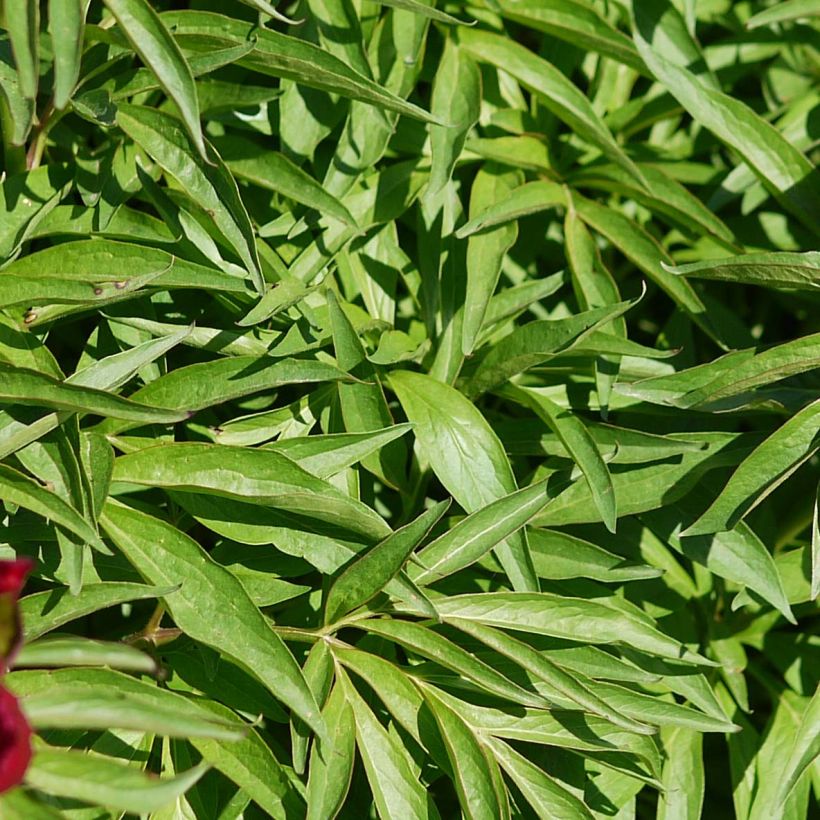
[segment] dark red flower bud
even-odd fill
[[[32,731],[21,710],[16,696],[0,685],[0,794],[21,782],[29,764],[32,755],[31,740]]]
[[[17,601],[28,574],[34,566],[34,562],[26,557],[21,559],[0,561],[0,671],[5,671],[10,665],[21,641],[21,632]]]

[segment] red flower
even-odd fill
[[[31,758],[31,729],[14,695],[0,685],[0,794],[21,782]],[[21,643],[21,628],[17,601],[27,575],[33,567],[33,562],[27,559],[0,561],[0,671],[6,671]]]

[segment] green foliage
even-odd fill
[[[20,606],[26,643],[5,679],[38,734],[26,784],[0,797],[2,818],[388,818],[719,818],[803,820],[820,797],[819,463],[820,441],[820,177],[817,172],[820,20],[816,2],[645,0],[441,0],[300,0],[277,9],[262,0],[5,0],[0,37],[0,122],[4,166],[0,228],[0,556],[38,559]]]

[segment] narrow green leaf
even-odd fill
[[[617,509],[613,483],[608,469],[592,437],[581,420],[572,412],[563,410],[545,395],[530,389],[512,387],[507,391],[509,395],[528,406],[553,430],[583,473],[588,484],[594,501],[608,530],[614,533],[617,519]]]
[[[313,729],[320,732],[324,729],[317,705],[293,656],[249,598],[240,582],[216,563],[189,537],[164,521],[110,501],[106,506],[102,522],[109,536],[135,567],[149,582],[169,586],[181,584],[180,589],[164,601],[178,626],[189,636],[229,656],[265,684],[274,696],[288,706]],[[202,599],[210,600],[211,611],[220,613],[217,619],[201,608]]]
[[[565,190],[557,183],[545,181],[528,182],[513,188],[494,192],[494,197],[481,197],[489,200],[483,209],[479,210],[469,221],[460,227],[456,233],[457,238],[466,238],[487,230],[560,205],[565,205],[567,201]]]
[[[246,727],[243,735],[237,740],[227,742],[214,736],[202,735],[192,737],[191,743],[208,763],[239,786],[240,790],[248,795],[266,813],[277,820],[300,815],[305,811],[304,801],[287,772],[266,742],[254,728]],[[225,721],[235,719],[233,712],[221,704],[211,701],[207,701],[202,704],[202,710],[210,712],[216,720]]]
[[[775,800],[769,805],[773,808],[784,804],[800,778],[803,774],[815,761],[820,754],[820,686],[815,691],[803,715],[792,743],[791,750],[778,779],[778,785]],[[758,807],[754,805],[752,816]],[[761,812],[761,817],[765,816],[765,812]]]
[[[411,553],[421,543],[449,506],[449,501],[440,502],[423,513],[413,521],[392,533],[349,565],[333,583],[325,597],[324,618],[326,624],[331,624],[347,613],[366,603],[385,587],[400,570]]]
[[[415,426],[414,433],[424,456],[443,485],[467,512],[473,512],[517,490],[510,464],[499,440],[477,408],[457,390],[427,376],[407,371],[394,371],[389,379],[409,419]],[[507,537],[496,549],[496,554],[515,589],[536,590],[538,586],[523,532]]]
[[[75,509],[55,493],[43,487],[38,483],[24,474],[4,464],[0,464],[0,496],[3,500],[30,510],[79,537],[83,543],[87,543],[96,549],[106,554],[111,554],[93,528]]]
[[[531,528],[528,533],[534,565],[540,578],[551,580],[562,580],[574,578],[588,578],[607,583],[621,583],[658,577],[663,574],[663,570],[651,566],[631,563],[621,556],[608,551],[593,543],[557,530]]]
[[[49,0],[48,11],[48,24],[54,55],[54,106],[58,110],[65,108],[75,89],[79,76],[83,44],[83,35],[86,8],[83,0]]]
[[[175,588],[146,586],[142,584],[125,582],[106,582],[95,584],[84,584],[78,596],[70,595],[64,587],[32,594],[20,599],[19,604],[23,628],[24,640],[30,641],[65,624],[89,614],[120,604],[140,600],[163,597],[172,593]]]
[[[705,85],[687,69],[676,64],[659,53],[652,46],[651,21],[639,13],[641,7],[636,5],[636,25],[635,42],[642,57],[652,72],[693,118],[711,131],[740,155],[781,202],[787,208],[811,230],[817,231],[816,221],[810,215],[820,212],[820,193],[818,193],[817,172],[807,158],[773,126],[758,115],[742,101]]]
[[[588,100],[570,80],[554,66],[515,41],[490,32],[461,28],[458,32],[458,42],[477,60],[491,64],[510,74],[524,86],[538,96],[539,101],[557,117],[567,123],[580,137],[593,145],[626,171],[641,180],[641,172],[614,139],[606,126],[596,113]]]
[[[31,723],[39,729],[125,729],[178,737],[210,737],[225,742],[238,741],[244,736],[246,727],[231,714],[216,718],[201,705],[176,693],[111,670],[93,669],[61,669],[56,671],[19,671],[9,676],[8,681],[22,702],[26,714]]]
[[[148,486],[213,494],[290,511],[333,524],[342,524],[350,530],[372,538],[383,538],[390,534],[390,529],[380,516],[362,503],[351,498],[330,484],[312,475],[285,456],[275,451],[199,443],[168,443],[146,448],[118,458],[114,463],[113,480]]]
[[[428,5],[418,0],[376,0],[377,4],[393,8],[408,11],[414,14],[439,22],[452,25],[471,25],[440,10],[434,6]]]
[[[119,104],[117,111],[117,124],[171,176],[176,180],[194,203],[205,212],[239,256],[259,292],[264,292],[264,283],[252,225],[233,177],[213,147],[206,145],[204,156],[207,160],[194,156],[189,138],[171,115],[142,106]]]
[[[624,301],[611,305],[586,311],[565,318],[552,320],[537,320],[517,327],[499,342],[482,358],[467,385],[468,395],[474,398],[497,387],[514,376],[570,350],[595,330],[621,316],[633,307],[642,297],[636,299]]]
[[[301,467],[319,478],[328,479],[350,466],[360,461],[411,430],[412,426],[408,424],[398,424],[381,430],[364,433],[347,433],[309,436],[283,439],[265,445],[264,449],[278,452],[298,463]]]
[[[414,773],[414,766],[408,750],[400,743],[397,736],[385,730],[343,672],[339,676],[339,682],[355,718],[356,740],[376,807],[381,817],[410,817],[424,820],[438,816],[423,785]]]
[[[395,619],[371,619],[352,624],[355,628],[383,637],[439,664],[472,681],[486,691],[518,704],[543,708],[547,702],[539,696],[521,687],[449,639],[422,625]]]
[[[603,235],[655,283],[707,333],[727,350],[729,346],[723,339],[723,335],[710,317],[702,300],[689,283],[668,273],[662,266],[663,262],[672,263],[671,258],[657,241],[646,231],[632,220],[615,210],[574,193],[572,203],[580,218],[595,231]]]
[[[332,381],[344,378],[344,374],[331,364],[313,360],[279,359],[269,356],[238,356],[230,358],[216,359],[175,369],[132,394],[132,400],[149,401],[161,408],[173,408],[177,411],[191,412],[285,385]],[[170,416],[174,410],[163,411]]]
[[[179,110],[188,132],[198,152],[205,162],[209,161],[201,129],[199,107],[194,79],[183,53],[157,13],[146,0],[105,0],[105,4],[112,13],[134,49],[144,64],[152,70],[163,89],[174,102]]]
[[[570,206],[567,210],[564,223],[565,253],[572,275],[573,286],[581,308],[587,310],[621,301],[620,292],[612,275],[604,266],[593,238],[574,208]],[[611,391],[620,367],[620,359],[615,356],[607,356],[595,362],[596,385],[603,419],[607,418]],[[624,340],[627,336],[626,321],[622,317],[612,322],[611,333]]]
[[[137,649],[126,644],[111,642],[104,642],[71,636],[55,636],[41,639],[25,644],[15,660],[15,668],[78,666],[104,666],[147,674],[154,674],[157,670],[157,663],[152,657]]]
[[[280,153],[269,150],[246,138],[232,133],[230,137],[217,137],[212,140],[213,144],[234,176],[265,189],[273,191],[349,225],[356,225],[355,220],[345,205],[336,197],[327,191],[309,175]]]
[[[462,338],[462,352],[469,356],[478,344],[483,326],[490,321],[492,314],[490,307],[500,277],[502,264],[505,256],[515,242],[518,235],[518,224],[514,222],[470,236],[467,247],[466,260],[466,273],[467,277],[463,311]],[[484,166],[477,173],[472,185],[470,197],[470,213],[473,219],[486,212],[492,203],[511,195],[521,181],[522,175],[517,171],[502,171],[491,166]],[[460,229],[455,236],[462,236]]]
[[[329,820],[336,817],[348,794],[355,760],[356,726],[353,710],[347,701],[341,684],[333,688],[323,711],[323,717],[328,728],[328,740],[322,744],[314,744],[312,748],[306,798],[307,802],[306,820]]]
[[[501,766],[514,782],[539,817],[548,817],[557,820],[592,820],[593,816],[582,801],[523,755],[504,742],[490,736],[486,741],[491,751]]]
[[[173,778],[159,779],[148,775],[136,768],[100,754],[39,746],[26,775],[27,784],[37,789],[56,795],[136,814],[157,811],[173,801],[196,784],[209,767],[203,763]]]
[[[492,776],[491,770],[497,767],[497,763],[468,725],[442,701],[436,696],[434,688],[421,683],[420,687],[437,724],[446,749],[452,771],[452,777],[463,815],[470,820],[498,820],[508,815],[506,791],[498,793],[494,783],[500,778]]]
[[[820,252],[806,252],[804,253],[759,253],[700,261],[678,266],[671,266],[661,263],[668,272],[678,275],[762,286],[767,287],[814,291],[820,289]]]
[[[568,42],[574,46],[604,55],[644,73],[647,69],[629,38],[616,29],[595,7],[576,0],[499,0],[498,9],[503,17],[513,20],[535,30],[547,33]]]
[[[39,39],[40,17],[38,0],[19,0],[4,5],[5,17],[5,25],[12,46],[21,95],[27,99],[36,100],[39,78]]]
[[[702,735],[696,731],[680,727],[675,727],[663,732],[662,739],[664,750],[666,755],[662,775],[664,790],[660,796],[657,816],[659,820],[700,820],[705,790],[705,775],[702,751]]]
[[[470,595],[458,595],[436,600],[437,609],[444,620],[450,617],[476,621],[499,628],[549,636],[581,643],[623,643],[662,657],[707,665],[714,664],[651,626],[646,622],[604,603],[546,593],[512,592],[498,592]]]
[[[408,566],[408,574],[419,586],[430,584],[472,565],[498,544],[521,528],[550,501],[545,481],[514,492],[484,506],[464,518],[415,555],[414,563]]]
[[[448,182],[465,143],[467,133],[478,120],[481,97],[481,75],[477,66],[449,37],[445,42],[444,50],[437,69],[433,85],[431,107],[433,114],[447,125],[441,126],[431,126],[431,140],[432,162],[427,196],[436,196]]]
[[[327,290],[327,301],[335,354],[338,367],[353,376],[356,380],[336,384],[345,428],[348,432],[361,433],[380,429],[393,425],[393,419],[375,368],[368,360],[361,340],[332,290]],[[363,459],[363,466],[390,485],[400,488],[405,482],[404,476],[406,453],[403,442],[398,441]]]
[[[185,419],[187,415],[178,411],[150,406],[116,396],[104,391],[59,381],[44,374],[0,363],[0,403],[52,408],[67,411],[88,413],[146,423],[173,423]]]
[[[750,30],[761,27],[790,21],[802,18],[808,18],[820,15],[820,10],[814,0],[784,0],[755,14],[746,21],[746,28]]]
[[[255,48],[238,63],[261,73],[293,80],[308,86],[355,99],[424,121],[436,123],[436,119],[422,109],[393,94],[349,67],[338,58],[311,43],[267,29],[260,29],[254,24],[211,13],[196,11],[179,11],[161,15],[164,22],[178,38],[201,36],[211,41],[238,44],[255,39]]]
[[[616,391],[648,402],[687,409],[703,409],[713,410],[741,408],[754,399],[754,389],[773,384],[787,377],[812,370],[820,365],[820,334],[811,334],[791,341],[758,350],[754,349],[737,350],[706,363],[672,374],[642,379],[631,384],[619,383]]]
[[[683,535],[696,535],[721,531],[730,529],[788,477],[798,467],[820,448],[820,400],[810,404],[790,418],[764,441],[740,464],[703,515],[684,531]]]
[[[543,681],[586,711],[604,718],[630,731],[648,735],[656,733],[653,728],[624,716],[610,704],[598,696],[579,679],[551,661],[548,654],[537,651],[528,644],[502,632],[479,622],[450,617],[449,622],[455,627],[480,641],[496,652],[506,657],[539,679]]]

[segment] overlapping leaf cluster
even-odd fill
[[[277,10],[263,0],[178,3],[137,0],[6,0],[0,46],[0,115],[4,162],[0,254],[0,552],[38,560],[21,608],[26,644],[5,680],[38,733],[24,785],[0,797],[2,817],[303,818],[677,818],[804,818],[820,792],[818,449],[820,445],[820,186],[815,166],[818,135],[818,10],[815,3],[516,0],[432,4],[426,0],[305,0]]]

